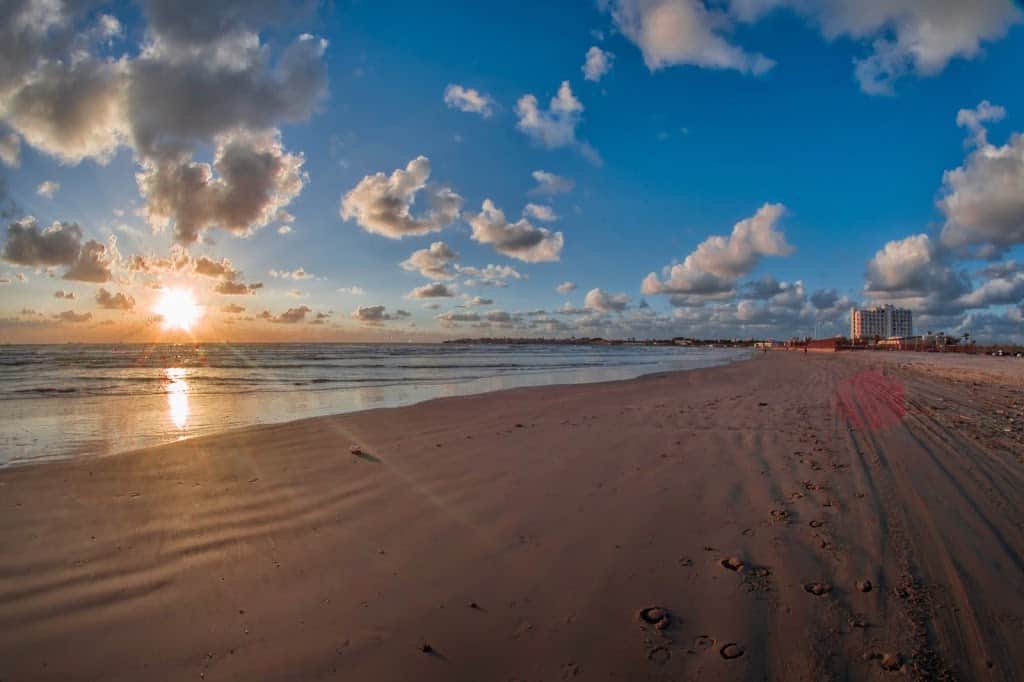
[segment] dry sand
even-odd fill
[[[779,352],[719,368],[600,385],[533,388],[255,428],[112,457],[5,470],[0,477],[0,680],[24,680],[633,680],[1024,679],[1024,361],[1004,359],[894,354],[803,355]]]

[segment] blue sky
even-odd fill
[[[3,254],[0,340],[149,339],[158,329],[152,312],[163,290],[187,287],[204,310],[199,338],[431,339],[454,335],[761,336],[844,332],[849,305],[890,302],[914,308],[918,326],[999,338],[1021,338],[1024,300],[1024,141],[1024,97],[1017,62],[1024,46],[1024,13],[1009,1],[840,3],[832,0],[623,0],[599,3],[336,3],[225,2],[213,8],[157,0],[46,8],[23,0],[7,11],[7,63],[0,85],[8,232]],[[257,196],[227,181],[217,165],[196,185],[202,166],[225,152],[241,162],[258,153],[271,196]],[[366,180],[382,172],[382,183],[421,156],[430,168],[422,188],[400,197]],[[454,254],[429,276],[401,262],[437,241]],[[572,190],[551,195],[535,193],[535,170],[570,180]],[[396,199],[407,220],[367,227],[367,214]],[[441,187],[459,198],[447,213],[431,218],[429,200]],[[563,83],[570,114],[551,118],[547,107]],[[501,287],[485,286],[473,269],[506,268]],[[584,78],[587,50],[604,55],[607,71]],[[534,95],[541,123],[525,126],[523,96]],[[528,202],[548,208],[558,219],[521,218]],[[434,282],[446,296],[418,298],[413,291]],[[540,252],[512,244],[545,236]],[[74,243],[61,253],[48,254],[57,236]],[[477,98],[446,102],[447,87]],[[506,220],[481,210],[488,198]],[[312,278],[274,277],[300,268]],[[60,185],[43,197],[37,189],[46,181]],[[565,281],[577,286],[565,295],[554,288]],[[338,214],[351,192],[349,218]],[[82,261],[91,240],[93,261]]]

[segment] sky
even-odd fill
[[[0,7],[0,342],[157,341],[429,341],[468,336],[779,338],[848,334],[850,307],[890,303],[914,310],[916,332],[941,331],[986,340],[1024,341],[1024,96],[1018,63],[1024,51],[1024,8],[1011,0],[613,0],[566,2],[374,2],[13,0]]]

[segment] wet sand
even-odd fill
[[[253,428],[121,455],[0,471],[0,680],[633,680],[1024,679],[1024,360],[908,354],[795,354],[774,352],[728,366],[605,384],[524,389]]]

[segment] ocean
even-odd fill
[[[581,383],[626,379],[655,372],[693,369],[723,364],[748,355],[748,350],[642,346],[420,344],[247,344],[147,345],[119,344],[111,345],[0,345],[0,466],[83,456],[105,455],[244,426],[374,408],[400,406],[438,397],[472,394],[522,386]]]

